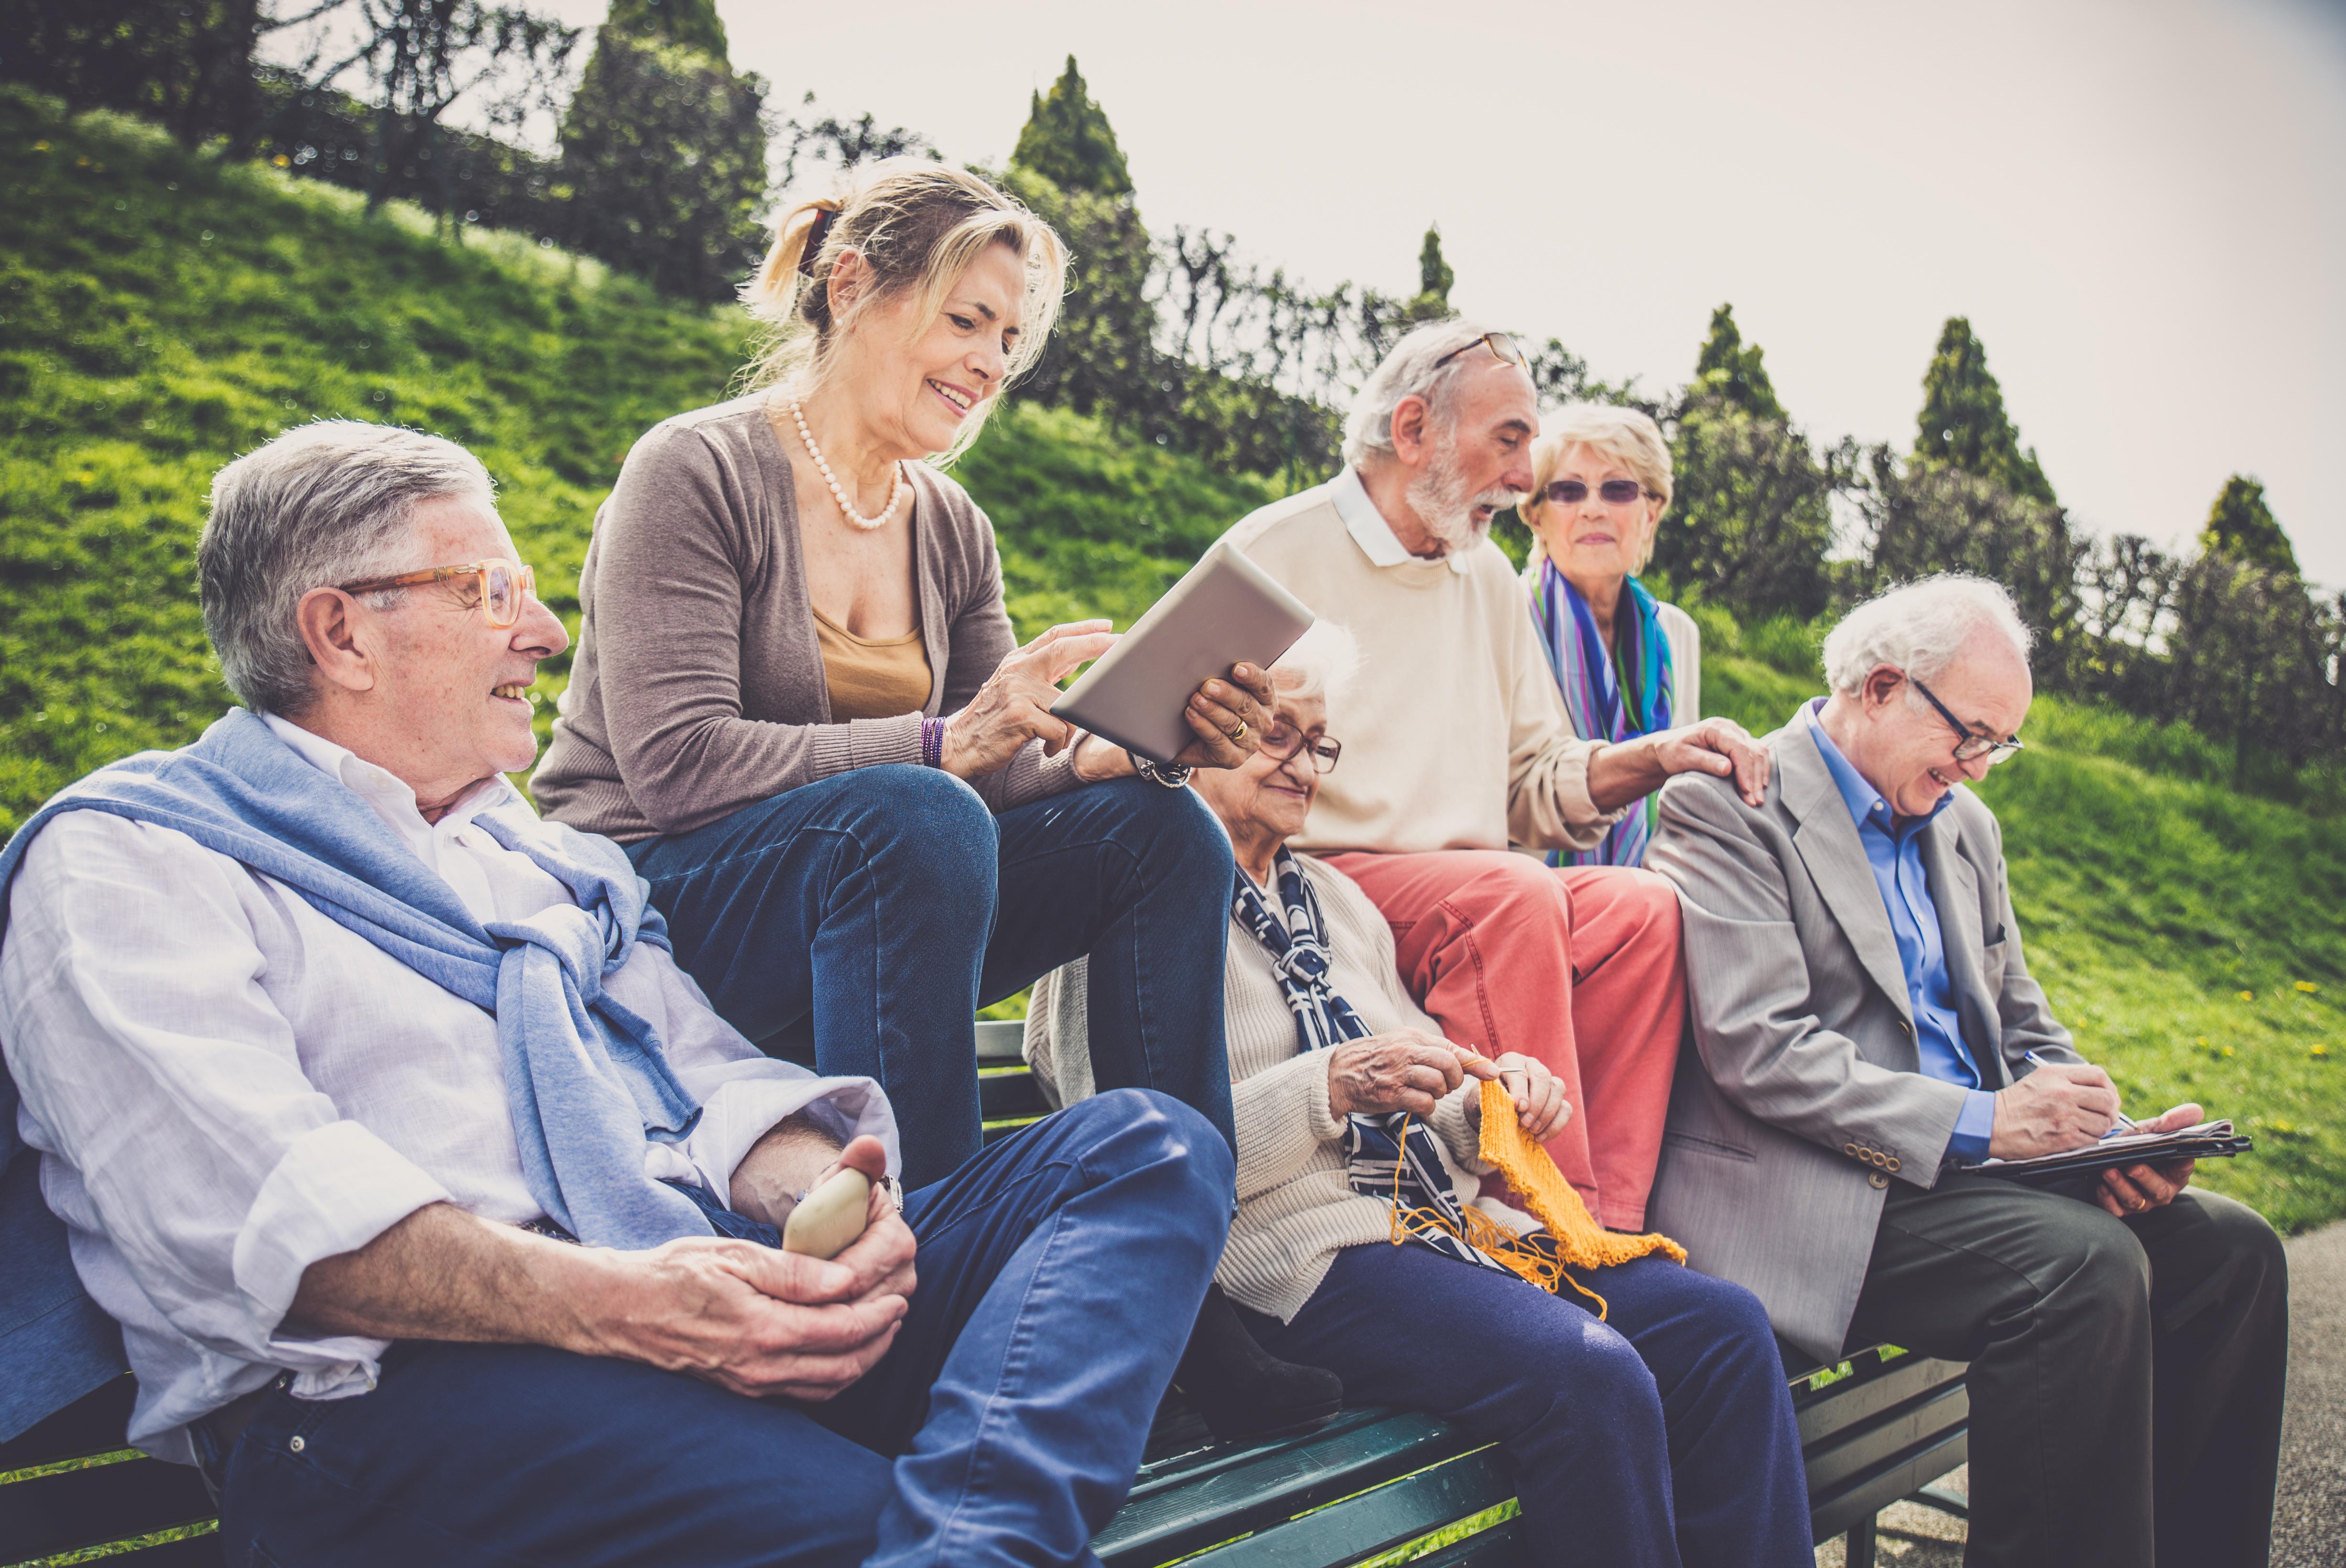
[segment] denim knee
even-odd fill
[[[1121,1175],[1153,1166],[1164,1166],[1175,1172],[1185,1214],[1193,1196],[1197,1213],[1226,1225],[1230,1211],[1235,1178],[1234,1156],[1220,1133],[1205,1115],[1173,1097],[1154,1090],[1125,1088],[1103,1092],[1056,1113],[1071,1121],[1087,1168],[1107,1167],[1103,1174]]]
[[[989,900],[996,880],[999,856],[999,826],[986,804],[966,782],[942,770],[903,764],[891,764],[853,770],[854,792],[864,809],[856,819],[855,836],[870,859],[903,857],[902,871],[933,886],[941,897],[971,891],[969,883],[982,887]]]
[[[1122,790],[1130,820],[1141,830],[1144,851],[1147,859],[1174,866],[1201,861],[1219,873],[1225,872],[1233,854],[1228,834],[1199,796],[1190,789],[1168,789],[1145,780],[1120,780],[1113,787]],[[1218,901],[1227,893],[1227,875],[1217,875],[1214,884]]]

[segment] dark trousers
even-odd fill
[[[2245,1206],[2197,1189],[2150,1213],[2119,1221],[2091,1203],[1988,1177],[1953,1175],[1928,1191],[1892,1183],[1848,1344],[1886,1342],[1969,1363],[1971,1514],[1966,1564],[2093,1568],[2239,1568],[2268,1562],[2287,1364],[2286,1254],[2270,1227]]]
[[[795,789],[696,830],[643,840],[627,850],[668,921],[676,956],[729,1022],[771,1054],[805,1060],[825,1074],[869,1075],[882,1084],[898,1118],[906,1185],[936,1182],[979,1150],[981,1132],[973,1013],[1069,960],[1089,953],[1090,1053],[1097,1086],[1155,1088],[1200,1111],[1234,1147],[1231,1098],[1224,1050],[1221,984],[1232,872],[1228,837],[1194,794],[1132,779],[1082,788],[994,816],[970,787],[940,770],[893,765],[857,769]]]
[[[1812,1562],[1804,1471],[1787,1380],[1764,1308],[1744,1288],[1656,1257],[1577,1276],[1609,1304],[1604,1323],[1576,1293],[1552,1296],[1527,1283],[1407,1245],[1346,1247],[1290,1324],[1248,1311],[1244,1318],[1271,1354],[1337,1372],[1348,1401],[1432,1410],[1473,1435],[1500,1443],[1515,1464],[1533,1558],[1632,1568],[1686,1563],[1704,1568],[1808,1568]]]
[[[944,1182],[910,1194],[905,1214],[919,1239],[918,1285],[894,1345],[865,1378],[824,1405],[746,1399],[678,1372],[536,1347],[407,1343],[394,1348],[372,1392],[319,1403],[272,1392],[238,1441],[227,1463],[221,1536],[231,1563],[298,1568],[502,1568],[526,1562],[577,1568],[748,1568],[756,1565],[1094,1563],[1086,1543],[1120,1505],[1226,1237],[1232,1158],[1203,1118],[1167,1098],[1127,1090],[1087,1100],[992,1148]]]

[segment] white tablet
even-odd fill
[[[1267,669],[1314,623],[1314,613],[1233,546],[1218,543],[1053,705],[1052,712],[1154,762],[1166,763],[1198,738],[1183,716],[1188,698],[1209,677],[1227,678],[1231,666],[1242,662]]]

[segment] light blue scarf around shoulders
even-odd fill
[[[15,833],[0,855],[0,941],[5,941],[8,887],[27,846],[54,816],[90,809],[170,829],[292,888],[314,908],[432,981],[495,1014],[514,1129],[530,1192],[549,1216],[587,1244],[635,1250],[711,1230],[696,1204],[643,1170],[644,1140],[673,1142],[688,1134],[699,1115],[651,1025],[603,990],[641,941],[666,949],[665,925],[624,853],[611,841],[542,820],[516,802],[474,819],[501,845],[524,854],[570,890],[577,903],[555,905],[524,921],[482,922],[359,796],[294,752],[253,713],[233,709],[185,749],[139,754],[96,771],[59,792]],[[46,1210],[16,1130],[17,1093],[12,1078],[0,1081],[0,1247],[6,1247],[8,1284],[0,1287],[0,1438],[85,1390],[121,1367],[117,1343],[94,1326],[66,1251],[63,1225]]]

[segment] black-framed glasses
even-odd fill
[[[1293,759],[1299,752],[1309,748],[1314,771],[1322,775],[1331,772],[1340,759],[1342,748],[1341,742],[1324,737],[1311,741],[1302,730],[1274,718],[1259,735],[1260,752],[1281,762]]]
[[[1438,358],[1432,368],[1438,370],[1452,361],[1479,346],[1488,346],[1499,360],[1530,372],[1528,358],[1512,335],[1504,332],[1487,332]]]
[[[1606,504],[1626,505],[1637,501],[1649,494],[1636,480],[1606,480],[1597,486],[1596,493]],[[1583,504],[1590,494],[1590,486],[1579,480],[1554,480],[1545,488],[1544,494],[1548,502],[1568,506]]]
[[[2024,748],[2024,743],[2016,737],[2008,740],[1998,740],[1978,734],[1943,703],[1922,680],[1909,674],[1906,678],[1921,692],[1960,738],[1953,749],[1954,759],[1960,762],[1971,762],[1984,757],[1992,766],[2005,760]]]

